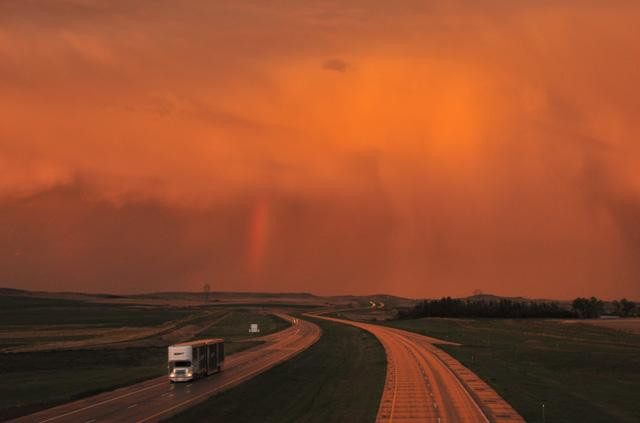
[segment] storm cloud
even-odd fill
[[[101,1],[8,1],[0,3],[0,229],[0,285],[22,288],[130,292],[200,288],[206,280],[216,290],[315,291],[322,294],[383,292],[412,296],[463,295],[478,289],[499,294],[567,298],[580,295],[640,297],[640,175],[638,168],[640,125],[640,43],[640,6],[633,2],[442,2],[317,2]]]

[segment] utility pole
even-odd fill
[[[208,301],[209,297],[210,289],[210,285],[207,283],[205,283],[203,287],[204,297],[205,301]]]

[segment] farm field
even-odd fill
[[[261,341],[253,340],[248,331],[249,323],[258,323],[262,332],[254,337],[269,334],[287,327],[288,323],[274,316],[255,309],[210,309],[199,307],[178,308],[166,306],[141,306],[134,304],[110,304],[62,299],[2,295],[0,299],[0,372],[4,376],[0,385],[0,420],[30,413],[44,408],[162,375],[166,372],[166,346],[176,342],[207,337],[222,337],[227,340],[226,351],[228,355],[258,345]],[[92,381],[89,387],[86,380]]]
[[[460,319],[424,318],[389,321],[377,323],[463,344],[459,346],[440,346],[487,382],[530,423],[547,421],[570,422],[640,422],[640,404],[637,399],[640,388],[640,335],[589,324],[536,319]],[[545,404],[545,416],[543,420],[542,405]]]

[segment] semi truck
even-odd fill
[[[171,383],[189,381],[221,371],[223,367],[225,356],[223,339],[205,339],[195,341],[176,344],[168,347],[168,363],[169,379]]]

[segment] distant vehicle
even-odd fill
[[[172,345],[168,347],[168,362],[169,380],[172,382],[180,382],[189,381],[221,371],[222,369],[225,357],[223,339],[206,339]]]

